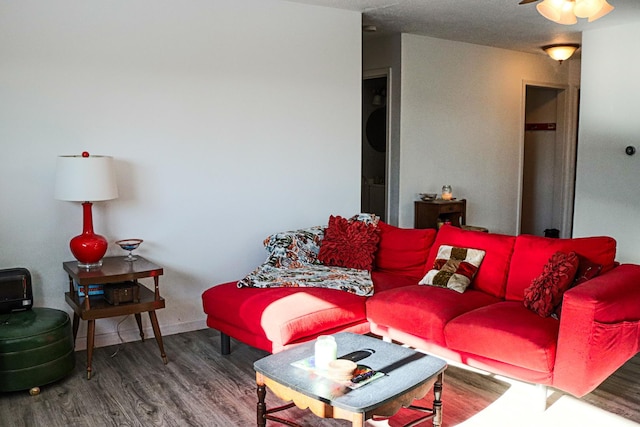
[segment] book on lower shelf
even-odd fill
[[[92,284],[88,285],[88,295],[91,296],[100,295],[104,295],[104,288],[103,284]],[[85,295],[84,286],[80,285],[76,282],[75,285],[79,297],[84,297]]]

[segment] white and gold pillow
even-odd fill
[[[439,247],[437,255],[432,268],[418,284],[448,288],[458,292],[463,293],[473,280],[480,266],[485,255],[485,251],[476,249],[462,248],[447,245],[443,245]]]

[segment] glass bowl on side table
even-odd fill
[[[143,241],[142,239],[125,239],[123,240],[119,240],[115,242],[118,245],[124,250],[129,251],[128,256],[124,258],[125,261],[132,262],[138,259],[132,255],[132,251],[138,248]]]

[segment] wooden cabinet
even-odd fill
[[[425,201],[415,201],[415,206],[414,227],[418,229],[431,228],[437,228],[438,218],[450,221],[452,225],[459,227],[466,224],[466,199],[447,201],[443,200]]]

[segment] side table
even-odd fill
[[[420,229],[427,228],[437,228],[438,218],[449,220],[455,226],[459,227],[466,224],[466,199],[448,201],[439,199],[431,201],[414,201],[414,228]]]
[[[160,329],[155,311],[165,307],[165,300],[159,294],[159,276],[163,274],[163,268],[139,256],[136,261],[130,262],[125,260],[123,256],[103,258],[103,264],[100,268],[86,270],[77,266],[77,261],[64,262],[63,267],[69,278],[69,291],[65,293],[65,300],[72,308],[74,312],[73,321],[73,338],[75,344],[80,319],[88,321],[87,334],[87,379],[91,378],[92,367],[91,367],[95,333],[95,319],[106,318],[134,314],[139,328],[141,339],[145,340],[142,328],[141,313],[148,312],[153,330],[164,364],[168,362],[164,349]],[[89,296],[89,285],[102,284],[105,288],[111,284],[117,284],[125,281],[132,281],[139,289],[139,299],[135,301],[113,305],[109,304],[101,295]],[[137,282],[142,278],[153,278],[155,289],[151,290]],[[74,286],[74,282],[83,289],[84,296],[80,297]]]

